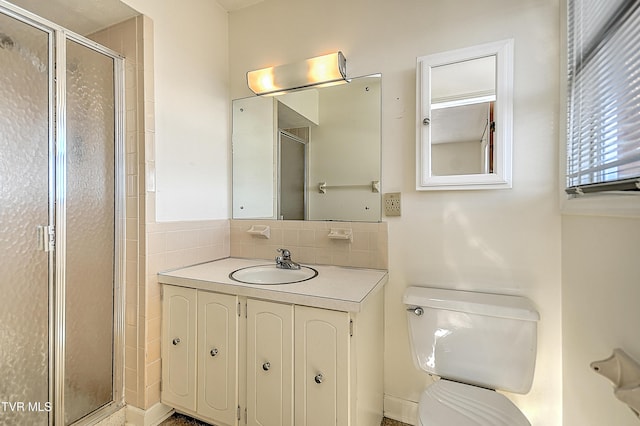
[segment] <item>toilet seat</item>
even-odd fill
[[[421,396],[419,404],[420,426],[530,426],[529,422],[519,409],[505,396],[497,392],[479,387],[442,379],[426,388]]]

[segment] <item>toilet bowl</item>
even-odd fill
[[[529,421],[513,402],[495,389],[518,393],[526,393],[530,390],[535,364],[538,314],[530,301],[523,297],[421,287],[408,287],[402,300],[407,306],[408,321],[413,358],[416,366],[439,379],[422,392],[418,406],[420,426],[530,426]]]
[[[421,396],[419,403],[419,426],[439,426],[443,425],[462,426],[529,426],[529,422],[519,409],[505,396],[495,391],[470,385],[463,384],[442,379],[427,387]]]

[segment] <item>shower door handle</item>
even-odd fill
[[[53,251],[55,247],[55,231],[53,226],[37,226],[36,230],[37,236],[37,249],[41,251],[48,252]]]

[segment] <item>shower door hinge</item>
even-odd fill
[[[55,247],[55,230],[54,226],[37,226],[37,242],[38,250],[46,252],[54,251]]]

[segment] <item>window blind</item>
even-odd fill
[[[640,0],[568,0],[568,88],[567,193],[574,194],[599,191],[622,190],[640,190]]]

